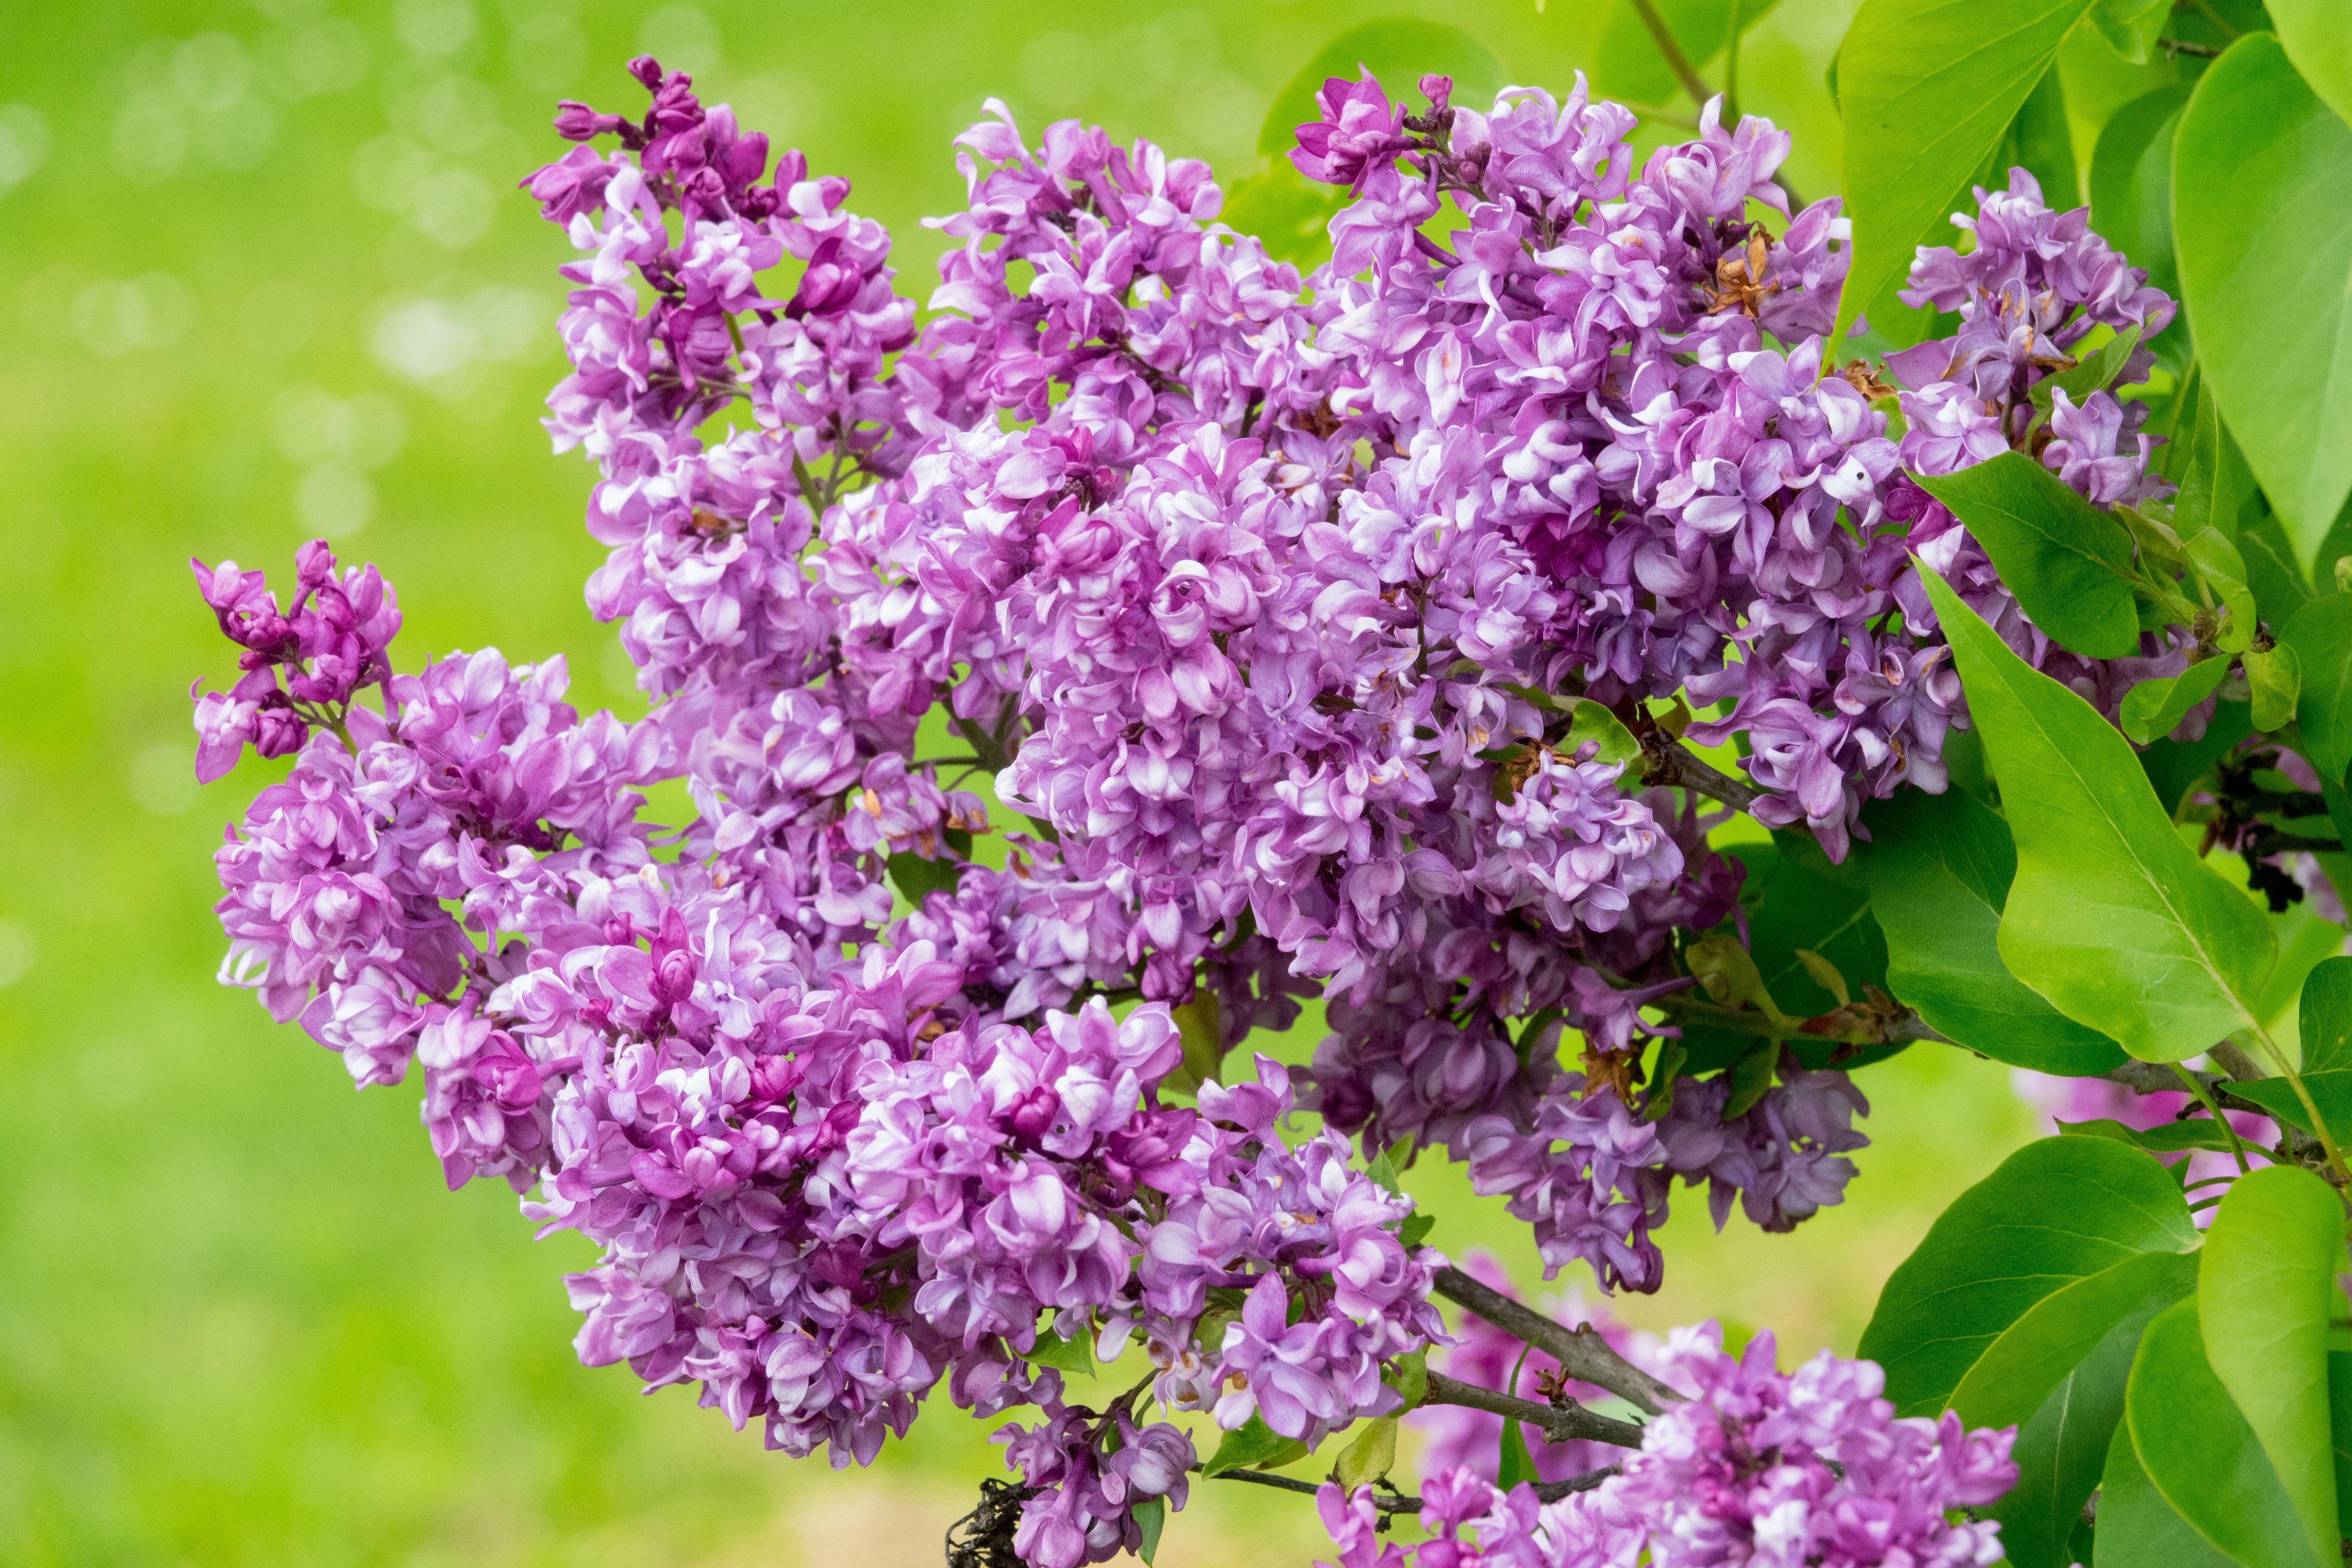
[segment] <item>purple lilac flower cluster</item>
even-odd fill
[[[1859,804],[1906,784],[1937,790],[1959,691],[1908,565],[1918,546],[2028,654],[2108,701],[2149,661],[2084,662],[2041,639],[1958,527],[1901,473],[1987,456],[1974,398],[2001,441],[2034,443],[2022,400],[2090,324],[2162,326],[2171,305],[2028,186],[1983,198],[1971,254],[1925,253],[1914,281],[1965,323],[1923,386],[1900,452],[1867,378],[1820,374],[1845,253],[1833,202],[1790,216],[1772,176],[1788,138],[1754,118],[1633,162],[1625,110],[1517,88],[1473,113],[1436,78],[1412,115],[1370,81],[1329,83],[1298,163],[1355,194],[1332,224],[1333,258],[1306,277],[1223,224],[1207,166],[1063,121],[1032,148],[1000,106],[958,142],[968,195],[920,326],[880,226],[846,207],[848,191],[639,59],[653,106],[635,121],[567,103],[557,126],[581,144],[525,184],[577,248],[548,431],[596,463],[588,526],[610,554],[587,584],[655,703],[635,724],[566,706],[563,668],[462,654],[395,676],[390,587],[306,546],[292,610],[235,565],[196,569],[245,675],[197,708],[207,779],[251,747],[296,759],[219,853],[229,978],[341,1053],[363,1086],[424,1071],[425,1121],[450,1182],[503,1176],[543,1225],[592,1237],[603,1257],[572,1282],[583,1359],[683,1384],[788,1452],[865,1462],[939,1382],[975,1412],[1041,1407],[1010,1449],[1029,1487],[1022,1550],[1056,1568],[1131,1543],[1137,1500],[1183,1498],[1177,1430],[1068,1403],[1039,1342],[1147,1345],[1161,1402],[1308,1440],[1397,1405],[1383,1369],[1438,1339],[1431,1253],[1399,1239],[1410,1205],[1351,1163],[1349,1144],[1444,1148],[1536,1229],[1549,1268],[1584,1258],[1607,1286],[1655,1287],[1654,1226],[1676,1176],[1777,1230],[1841,1196],[1863,1100],[1841,1072],[1796,1070],[1727,1124],[1722,1083],[1685,1081],[1654,1121],[1627,1076],[1683,973],[1675,938],[1732,919],[1741,879],[1688,794],[1635,788],[1574,717],[1587,699],[1639,726],[1675,690],[1726,708],[1694,736],[1747,735],[1759,816],[1843,849]],[[1332,1026],[1295,1099],[1329,1131],[1286,1139],[1290,1078],[1264,1057],[1251,1083],[1188,1062],[1175,1008],[1223,1055],[1322,991]],[[2097,395],[2053,422],[2042,458],[2095,498],[2142,493],[2146,446]],[[683,779],[696,815],[673,835],[638,820],[643,788]],[[995,835],[975,770],[1023,822]],[[1586,1072],[1558,1064],[1567,1030],[1584,1037]]]
[[[1381,1536],[1369,1488],[1349,1497],[1335,1484],[1322,1489],[1318,1506],[1338,1548],[1338,1568],[1465,1568],[1488,1562],[1503,1568],[1712,1568],[1727,1563],[1801,1568],[1986,1568],[2002,1559],[1999,1524],[1951,1515],[1995,1501],[2017,1479],[2009,1456],[2015,1430],[1967,1429],[1958,1417],[1895,1419],[1875,1363],[1840,1360],[1825,1351],[1788,1375],[1776,1371],[1772,1337],[1760,1334],[1738,1360],[1724,1352],[1713,1323],[1674,1331],[1658,1359],[1661,1374],[1689,1397],[1650,1423],[1619,1476],[1546,1505],[1524,1484],[1507,1494],[1468,1467],[1429,1478],[1423,1486],[1421,1521],[1432,1539],[1410,1549]]]

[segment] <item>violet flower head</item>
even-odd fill
[[[1310,181],[1359,188],[1372,171],[1415,144],[1403,130],[1404,108],[1391,102],[1367,68],[1356,80],[1337,77],[1327,79],[1316,95],[1319,118],[1297,127],[1297,145],[1288,154],[1293,164]]]

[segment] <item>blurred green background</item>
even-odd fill
[[[211,979],[219,951],[208,850],[260,781],[257,767],[201,791],[191,780],[187,684],[231,668],[183,564],[191,553],[286,570],[296,542],[323,532],[396,583],[408,617],[397,658],[496,643],[518,659],[568,655],[581,702],[638,711],[625,661],[582,605],[581,583],[600,554],[579,525],[589,470],[547,452],[537,402],[563,368],[553,329],[565,247],[513,183],[561,148],[544,126],[559,95],[634,111],[643,99],[619,66],[641,47],[701,73],[706,92],[855,183],[854,203],[902,235],[904,287],[920,299],[938,245],[915,221],[961,201],[949,138],[998,94],[1034,130],[1073,112],[1247,174],[1265,104],[1323,41],[1356,19],[1410,12],[1468,26],[1518,79],[1563,88],[1622,22],[1604,0],[1076,5],[509,0],[162,0],[0,14],[0,402],[16,434],[0,466],[0,1561],[14,1564],[937,1563],[940,1533],[999,1465],[981,1429],[941,1401],[867,1473],[772,1457],[677,1390],[642,1400],[624,1369],[582,1370],[558,1275],[585,1262],[575,1237],[534,1243],[503,1185],[444,1192],[406,1089],[354,1097],[337,1061]],[[1709,1315],[1780,1329],[1788,1353],[1853,1347],[1881,1281],[1943,1204],[2031,1132],[2000,1067],[1924,1047],[1864,1077],[1876,1109],[1853,1201],[1785,1237],[1709,1230],[1693,1200],[1667,1232],[1668,1286],[1622,1314],[1654,1329]],[[1822,80],[1852,0],[1784,0],[1750,36],[1740,67],[1745,102],[1797,133],[1790,176],[1809,195],[1834,189],[1839,129]],[[1169,1531],[1162,1564],[1307,1561],[1321,1538],[1305,1501],[1205,1483]],[[1449,1168],[1426,1161],[1409,1180],[1439,1212],[1438,1246],[1495,1245],[1534,1284],[1529,1249]],[[2162,66],[2068,91],[2092,117],[2162,77]],[[1674,86],[1644,63],[1601,85],[1664,102]]]

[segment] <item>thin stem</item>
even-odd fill
[[[1572,1329],[1507,1296],[1457,1268],[1447,1267],[1437,1271],[1433,1286],[1435,1293],[1475,1313],[1488,1323],[1549,1353],[1567,1377],[1610,1390],[1647,1414],[1655,1414],[1684,1396],[1624,1359],[1588,1326]]]
[[[2217,58],[2221,51],[2211,47],[2170,37],[2159,39],[2159,47],[2175,55],[2184,55],[2202,58]]]
[[[1738,66],[1744,8],[1741,0],[1729,0],[1726,51],[1723,117],[1736,126],[1738,121]]]
[[[2194,1074],[2178,1063],[2169,1064],[2191,1094],[2209,1112],[2222,1132],[2242,1175],[2249,1173],[2250,1169],[2243,1147],[2234,1129],[2217,1105],[2211,1094]]]
[[[1633,6],[1650,34],[1664,60],[1695,105],[1704,105],[1712,94],[1684,52],[1652,0],[1631,0]]]
[[[2287,1060],[2283,1049],[2258,1024],[2250,1031],[2286,1079],[2311,1121],[2313,1130],[2323,1148],[2339,1186],[2352,1185],[2352,1170],[2347,1170],[2345,1160],[2300,1075]]]
[[[1834,1033],[1808,1029],[1805,1026],[1818,1020],[1785,1017],[1776,1021],[1759,1012],[1727,1007],[1686,993],[1675,993],[1654,998],[1648,1005],[1729,1032],[1769,1040],[1802,1040],[1855,1045],[1880,1045],[1916,1042],[1957,1044],[1906,1009],[1900,1015]]]
[[[1319,1492],[1322,1483],[1256,1470],[1236,1469],[1220,1472],[1213,1479],[1241,1481],[1312,1496]],[[1376,1510],[1384,1514],[1418,1512],[1423,1505],[1418,1496],[1398,1493],[1383,1497],[1376,1489],[1372,1499]]]
[[[1516,1419],[1542,1432],[1549,1441],[1593,1440],[1630,1448],[1640,1447],[1643,1430],[1639,1426],[1601,1415],[1575,1405],[1551,1405],[1511,1396],[1433,1372],[1429,1373],[1425,1404],[1456,1405]]]

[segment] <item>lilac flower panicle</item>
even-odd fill
[[[2147,634],[2136,658],[2082,659],[2035,629],[1967,531],[1912,479],[2025,448],[2099,506],[2155,497],[2138,404],[2032,392],[2101,329],[2161,331],[2174,306],[2024,174],[1977,197],[1970,252],[1923,250],[1910,284],[1961,329],[1889,360],[1906,425],[1895,440],[1866,367],[1823,374],[1852,232],[1835,200],[1789,210],[1783,132],[1706,105],[1694,137],[1636,158],[1622,106],[1517,86],[1478,107],[1431,76],[1417,113],[1368,74],[1325,82],[1292,163],[1347,193],[1325,262],[1304,273],[1230,226],[1207,164],[1070,121],[1029,136],[998,101],[954,145],[964,193],[931,286],[903,292],[889,236],[829,176],[640,58],[641,114],[562,106],[566,151],[521,184],[572,247],[547,433],[592,463],[590,609],[613,626],[650,706],[634,721],[569,706],[564,667],[478,651],[397,669],[393,588],[308,544],[285,603],[256,570],[194,566],[239,671],[195,702],[199,776],[222,777],[246,752],[290,760],[218,850],[226,979],[338,1054],[362,1087],[422,1075],[422,1118],[446,1181],[506,1180],[537,1225],[588,1237],[597,1258],[568,1280],[583,1360],[680,1384],[787,1454],[867,1463],[934,1392],[983,1416],[1035,1407],[1001,1433],[1024,1489],[1016,1550],[1056,1568],[1134,1548],[1140,1501],[1182,1505],[1191,1441],[1125,1400],[1078,1405],[1040,1345],[1140,1346],[1159,1405],[1309,1442],[1398,1408],[1397,1362],[1448,1342],[1410,1200],[1373,1181],[1365,1155],[1443,1151],[1531,1230],[1549,1274],[1580,1261],[1606,1290],[1658,1286],[1656,1230],[1677,1184],[1778,1231],[1843,1198],[1866,1102],[1842,1071],[1796,1069],[1727,1123],[1721,1079],[1684,1079],[1664,1109],[1640,1067],[1691,981],[1675,937],[1733,920],[1743,877],[1692,790],[1651,784],[1666,699],[1702,711],[1691,741],[1741,737],[1754,817],[1844,854],[1866,801],[1946,784],[1943,742],[1967,708],[1913,563],[1928,562],[2024,656],[2112,712],[2133,680],[2186,667],[2188,630]],[[1650,1429],[1683,1435],[1575,1509],[1494,1494],[1458,1422],[1423,1492],[1440,1557],[1615,1563],[1696,1497],[1682,1541],[1728,1540],[1784,1504],[1831,1563],[1869,1534],[1958,1563],[1992,1539],[1931,1523],[2000,1470],[1978,1437],[1893,1423],[1849,1363],[1780,1377],[1688,1338],[1668,1357],[1703,1397]],[[1297,1072],[1243,1047],[1321,997],[1328,1032]],[[1396,1559],[1360,1498],[1323,1500],[1347,1568]],[[1641,763],[1601,761],[1586,703],[1647,737]],[[1468,1322],[1451,1365],[1500,1382],[1491,1327]],[[658,828],[640,810],[654,785],[682,784],[690,819]]]

